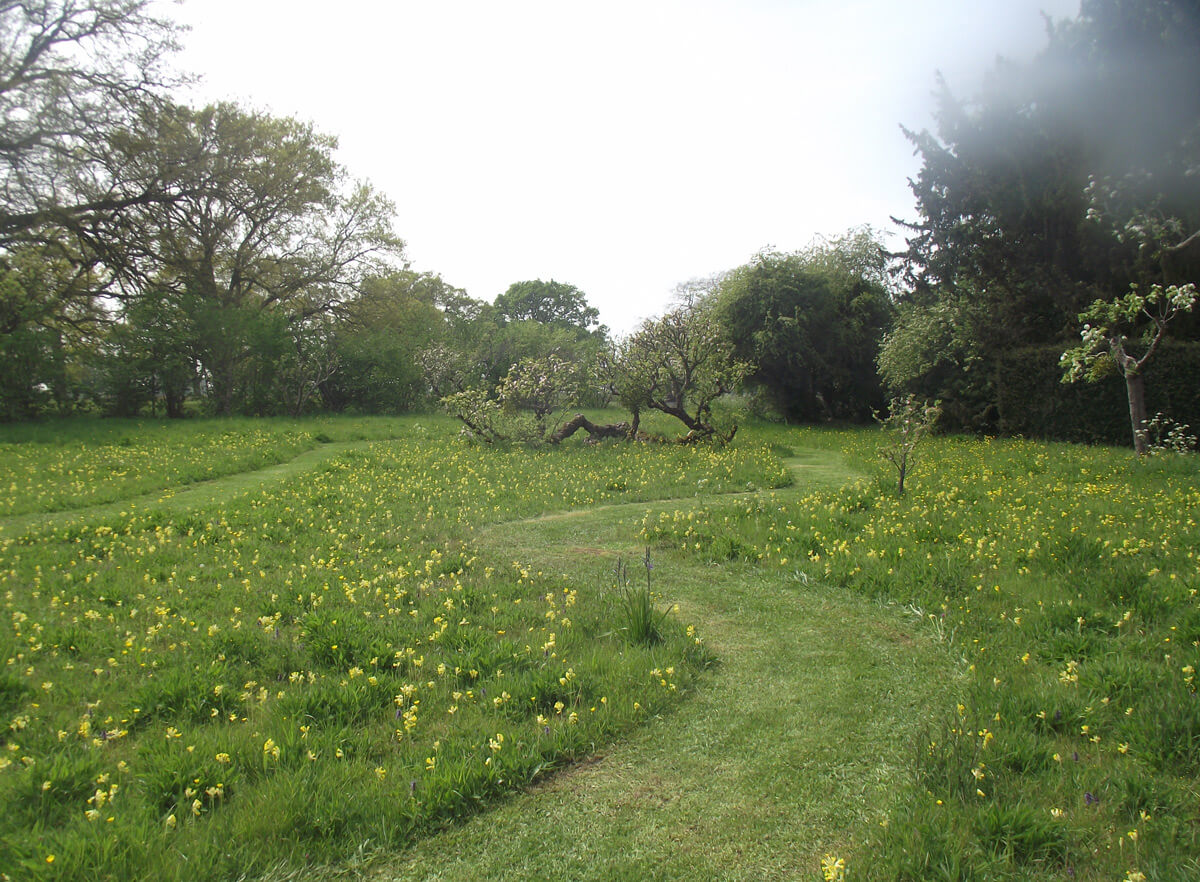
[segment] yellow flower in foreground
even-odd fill
[[[845,877],[845,864],[844,859],[835,857],[827,854],[821,861],[821,870],[823,878],[827,882],[841,882]]]

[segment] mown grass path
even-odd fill
[[[886,821],[894,787],[903,779],[920,729],[952,678],[950,658],[915,617],[837,589],[741,561],[716,565],[684,552],[655,549],[652,578],[663,603],[678,604],[678,618],[695,624],[717,660],[697,690],[668,715],[652,720],[621,743],[600,746],[594,757],[396,855],[373,853],[364,866],[330,868],[331,875],[364,874],[374,879],[820,879],[819,861],[828,852],[856,862],[855,845],[872,826]],[[585,589],[603,589],[617,557],[637,562],[644,551],[637,536],[645,514],[723,504],[720,496],[596,506],[480,528],[472,540],[482,553],[565,573]],[[50,514],[31,514],[0,520],[0,536],[145,508],[181,511],[221,504],[274,483],[301,476],[344,452],[376,441],[324,443],[282,464],[106,504]],[[797,485],[774,493],[775,499],[793,501],[813,486],[837,486],[852,477],[834,453],[804,450],[789,460]]]
[[[673,714],[652,721],[624,742],[603,748],[591,761],[568,770],[464,824],[427,839],[375,871],[376,879],[820,879],[820,858],[828,852],[855,862],[854,844],[873,825],[886,822],[893,789],[903,778],[918,733],[951,677],[950,659],[912,615],[863,600],[842,590],[762,571],[747,563],[714,565],[680,553],[655,552],[654,584],[685,620],[696,623],[718,661],[700,688]],[[638,524],[645,513],[714,501],[710,498],[610,506],[495,525],[477,536],[480,547],[598,583],[618,557],[639,558]],[[775,494],[791,499],[814,484],[836,484],[849,477],[832,454],[806,452],[788,462],[796,473],[797,487]]]
[[[90,519],[153,506],[171,511],[182,511],[225,502],[241,494],[303,474],[349,449],[360,448],[376,442],[370,441],[342,441],[321,444],[302,452],[290,460],[255,470],[236,473],[175,488],[162,489],[117,501],[47,513],[36,512],[0,519],[0,536],[17,534],[30,529],[52,528],[83,519]]]

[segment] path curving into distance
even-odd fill
[[[941,695],[932,685],[950,682],[950,658],[914,617],[838,589],[738,562],[716,566],[680,553],[656,552],[655,588],[679,608],[679,617],[695,624],[719,660],[675,712],[649,721],[622,741],[475,816],[394,855],[376,854],[357,872],[375,880],[652,880],[819,879],[819,859],[828,852],[856,860],[854,846],[871,826],[886,821],[891,790],[902,780],[915,736]],[[639,525],[646,512],[737,503],[746,493],[625,503],[559,512],[479,528],[472,539],[482,549],[569,574],[583,585],[596,585],[618,557],[640,558]],[[0,536],[136,509],[186,510],[213,504],[307,473],[347,450],[368,446],[376,440],[324,443],[284,463],[133,498],[63,512],[27,514],[0,520]],[[790,489],[754,492],[792,500],[816,486],[834,487],[854,477],[831,451],[804,451],[786,461],[797,481]]]
[[[904,780],[914,739],[941,697],[936,685],[950,681],[950,658],[913,616],[838,589],[738,563],[715,566],[685,555],[656,551],[655,588],[680,607],[680,618],[695,623],[720,661],[675,712],[650,722],[598,755],[381,863],[370,877],[376,880],[662,880],[819,879],[821,857],[830,852],[855,862],[854,846],[871,826],[886,822],[891,792]],[[592,585],[619,555],[634,560],[642,553],[637,526],[644,513],[721,501],[711,498],[610,505],[494,525],[475,535],[477,545],[544,568],[559,569]],[[817,484],[836,485],[850,477],[833,453],[808,452],[790,461],[797,484],[774,494],[792,500]]]
[[[176,511],[183,511],[231,499],[241,491],[248,491],[278,483],[309,471],[339,454],[351,449],[362,448],[379,441],[366,440],[323,443],[300,453],[290,460],[253,470],[235,473],[130,497],[117,501],[52,512],[34,512],[0,519],[0,537],[11,535],[33,528],[54,528],[81,520],[116,514],[133,509],[145,509],[151,506]]]

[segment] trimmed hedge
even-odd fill
[[[1049,440],[1133,446],[1124,379],[1116,373],[1096,382],[1061,383],[1060,357],[1070,343],[1025,347],[1003,356],[997,370],[997,395],[1001,433]],[[1200,429],[1200,343],[1166,341],[1144,370],[1148,417],[1160,412],[1177,421]]]

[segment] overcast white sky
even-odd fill
[[[956,92],[969,94],[998,56],[1026,59],[1046,43],[1042,12],[1059,19],[1077,16],[1080,0],[612,0],[601,2],[488,0],[187,0],[174,14],[190,25],[180,66],[205,77],[195,101],[230,99],[280,115],[295,115],[340,138],[339,161],[396,202],[396,225],[414,269],[435,271],[476,298],[491,300],[516,280],[552,278],[579,286],[612,329],[623,332],[667,307],[675,284],[739,265],[767,245],[788,251],[862,223],[893,232],[889,217],[915,214],[907,181],[920,167],[899,127],[927,128],[936,71],[942,71]]]

